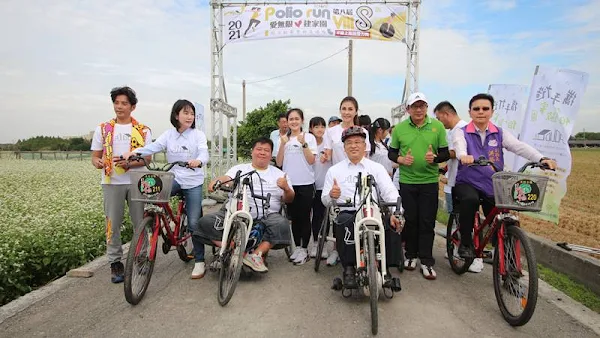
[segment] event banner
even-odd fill
[[[531,216],[553,222],[558,223],[560,202],[566,193],[566,181],[571,171],[571,155],[568,141],[571,135],[580,105],[582,99],[588,83],[588,74],[577,71],[537,66],[533,79],[527,107],[519,139],[539,150],[544,156],[555,159],[558,164],[558,169],[554,172],[546,171],[542,173],[550,177],[543,205],[542,211],[538,213],[531,213]],[[519,166],[525,163],[524,159],[519,158],[516,162]]]
[[[323,37],[346,38],[401,42],[405,37],[406,31],[406,18],[405,7],[380,4],[360,4],[328,3],[326,4],[300,4],[249,6],[230,6],[223,8],[225,43],[229,43],[247,40],[251,40],[294,37]]]
[[[517,138],[521,130],[525,107],[527,106],[528,87],[523,85],[507,84],[490,84],[487,92],[494,97],[494,114],[491,121],[496,125],[509,132]],[[519,168],[514,168],[515,158],[516,155],[504,149],[504,166],[505,170],[515,171]]]

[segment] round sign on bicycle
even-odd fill
[[[163,184],[162,180],[158,175],[154,174],[143,174],[138,181],[138,188],[139,192],[148,197],[152,197],[159,194],[163,189]]]

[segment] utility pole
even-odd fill
[[[352,96],[352,83],[353,81],[352,76],[353,68],[352,70],[353,64],[353,40],[349,39],[348,52],[348,96]]]
[[[243,105],[242,109],[243,115],[243,121],[245,121],[246,111],[246,83],[244,79],[242,83],[243,95]]]

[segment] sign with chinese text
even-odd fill
[[[294,37],[324,37],[360,39],[401,42],[405,38],[406,30],[406,15],[404,11],[405,7],[380,4],[362,4],[326,3],[324,4],[292,4],[252,6],[229,6],[224,8],[224,24],[225,42],[229,43],[247,40],[251,40]]]
[[[524,112],[527,103],[528,87],[523,85],[503,84],[491,84],[488,89],[488,93],[494,97],[494,113],[491,120],[494,124],[509,132],[517,138],[521,130]],[[515,154],[504,149],[504,166],[505,170],[515,170],[513,166],[515,162]]]
[[[555,159],[558,164],[558,168],[555,172],[547,171],[542,173],[550,177],[541,213],[534,213],[530,216],[558,223],[560,202],[566,193],[566,181],[571,171],[571,155],[568,143],[581,102],[588,83],[588,74],[577,71],[538,66],[535,72],[522,128],[519,139],[539,150],[544,156]],[[525,164],[525,159],[517,159],[517,165]]]

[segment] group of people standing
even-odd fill
[[[266,228],[262,241],[244,257],[244,264],[258,272],[268,272],[263,258],[270,249],[286,246],[292,236],[296,247],[290,258],[296,265],[304,265],[311,257],[327,260],[327,265],[335,265],[340,259],[344,270],[344,284],[352,285],[354,276],[352,220],[338,219],[336,232],[337,245],[324,249],[322,257],[316,257],[316,244],[309,250],[311,235],[315,244],[328,202],[334,199],[341,201],[354,196],[356,172],[367,172],[375,176],[386,201],[392,202],[401,195],[405,226],[392,216],[389,221],[391,227],[402,232],[403,244],[386,245],[392,249],[405,245],[405,261],[396,262],[408,270],[415,270],[419,261],[421,274],[428,280],[436,279],[432,252],[438,201],[440,164],[447,162],[447,171],[443,179],[449,210],[459,200],[462,241],[457,253],[463,257],[473,257],[471,237],[474,214],[482,200],[491,201],[483,203],[484,211],[494,204],[490,169],[469,167],[474,157],[482,155],[494,161],[502,169],[503,147],[533,161],[545,162],[553,169],[556,163],[491,123],[494,99],[489,94],[478,94],[469,101],[470,124],[461,120],[452,105],[445,100],[435,107],[436,120],[427,114],[428,102],[423,93],[413,93],[406,101],[409,118],[393,126],[384,117],[372,120],[367,116],[358,116],[359,107],[356,98],[349,96],[340,101],[339,115],[330,118],[314,117],[308,123],[308,132],[303,130],[304,114],[302,109],[294,108],[278,116],[278,128],[272,132],[270,138],[260,137],[253,142],[251,163],[236,165],[223,176],[213,179],[207,190],[212,191],[214,182],[230,180],[239,169],[243,173],[257,171],[258,183],[272,195],[268,210],[251,210]],[[122,283],[124,276],[120,232],[125,206],[127,202],[133,225],[140,224],[143,214],[143,203],[131,202],[129,170],[142,170],[143,162],[127,160],[134,154],[146,156],[165,150],[168,162],[186,161],[189,168],[174,167],[175,180],[172,195],[180,191],[185,196],[189,230],[192,234],[195,261],[192,278],[202,278],[205,272],[204,244],[220,246],[224,211],[202,216],[202,185],[204,181],[204,167],[209,159],[206,134],[195,128],[195,107],[188,100],[177,100],[171,110],[169,120],[173,127],[162,134],[153,142],[150,128],[131,117],[137,103],[136,93],[129,87],[114,88],[110,94],[116,117],[96,127],[92,144],[92,165],[104,171],[102,180],[108,257],[111,264],[111,282]],[[280,207],[286,204],[293,231],[290,237],[288,221],[281,217]],[[471,269],[475,272],[482,271],[478,261]]]

